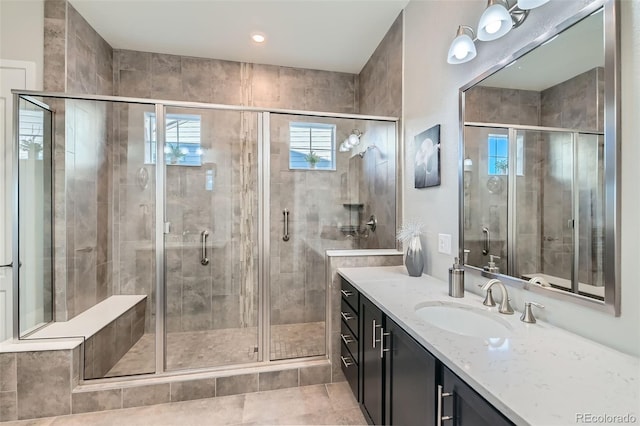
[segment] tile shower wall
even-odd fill
[[[570,140],[562,139],[556,135],[550,135],[545,155],[551,168],[558,164],[563,164],[569,170],[563,174],[558,172],[545,174],[546,178],[543,182],[546,204],[542,210],[543,235],[542,248],[542,270],[549,275],[570,279],[572,261],[573,231],[566,226],[566,218],[572,217],[572,179],[570,166],[574,165],[573,153]],[[602,168],[604,142],[603,138],[590,143],[589,138],[581,137],[578,141],[578,158],[575,164],[579,174],[579,210],[580,238],[579,243],[580,253],[579,282],[602,285],[601,262],[604,237],[602,215],[594,203],[603,193],[603,176],[593,172]],[[541,92],[543,106],[541,120],[543,126],[604,132],[604,69],[595,68],[569,80],[547,89]],[[581,108],[571,108],[571,102],[580,101]],[[552,213],[562,211],[562,215]]]
[[[358,224],[352,221],[352,210],[344,206],[356,202],[358,196],[355,185],[350,180],[350,168],[354,165],[347,153],[336,153],[336,171],[289,170],[289,122],[309,122],[335,124],[337,141],[344,140],[356,123],[352,120],[344,120],[271,114],[271,177],[270,181],[271,195],[270,263],[271,293],[271,325],[325,321],[325,291],[324,256],[327,249],[352,248],[354,238],[348,238],[341,230],[342,226]],[[283,211],[286,207],[289,211],[289,227],[290,239],[286,242],[282,239],[284,223]]]
[[[255,266],[255,254],[247,244],[252,238],[239,238],[239,227],[245,217],[255,219],[256,194],[246,194],[244,199],[231,195],[241,193],[239,183],[246,182],[245,188],[254,188],[256,170],[247,166],[256,167],[255,158],[255,117],[244,116],[243,123],[245,145],[234,143],[231,134],[216,139],[219,158],[216,162],[216,184],[228,185],[217,192],[198,195],[194,185],[203,181],[204,168],[170,166],[167,171],[168,213],[177,219],[172,232],[196,245],[202,228],[213,223],[211,264],[209,273],[194,259],[198,260],[197,248],[168,248],[167,306],[169,331],[187,331],[255,325],[256,296],[254,266],[244,265],[242,271],[235,259],[252,259]],[[140,52],[116,50],[114,54],[114,82],[116,95],[209,102],[213,103],[354,113],[358,110],[357,75]],[[274,300],[275,317],[287,322],[319,321],[324,315],[323,281],[319,282],[313,265],[306,272],[301,261],[314,265],[321,264],[324,248],[317,237],[287,253],[287,260],[292,266],[282,268],[283,275],[271,281],[290,289]],[[128,278],[145,279],[149,272],[135,267],[133,257],[120,255],[121,271],[130,271]],[[235,132],[235,139],[241,134],[239,118],[213,121],[216,131]],[[135,207],[129,209],[121,204],[119,208],[128,210],[127,220],[136,222],[144,212]],[[272,212],[274,227],[281,233],[280,211]],[[294,279],[293,263],[298,265],[305,279]],[[341,241],[329,247],[351,247],[351,242]],[[210,201],[216,204],[216,218],[211,217]],[[291,298],[314,307],[305,310]],[[329,187],[325,182],[309,181],[313,185]],[[280,201],[272,197],[272,205],[280,207]],[[272,259],[272,271],[278,271],[276,261]],[[338,202],[334,207],[342,213],[344,209]],[[152,213],[155,207],[151,199],[148,206]],[[226,244],[217,247],[217,239]],[[342,131],[343,139],[350,128]],[[120,286],[125,282],[121,276]]]
[[[112,160],[111,133],[111,106],[90,102],[50,100],[49,104],[55,109],[54,184],[55,298],[55,320],[68,320],[112,294],[111,281],[112,260],[111,247],[112,198],[110,189]],[[45,42],[44,90],[51,91],[112,95],[112,49],[66,0],[46,0],[45,5]]]
[[[375,232],[369,234],[368,238],[358,240],[358,248],[393,248],[397,245],[395,240],[396,226],[396,142],[397,138],[394,124],[366,122],[363,127],[363,144],[354,149],[358,152],[370,145],[375,145],[378,149],[369,150],[362,159],[356,156],[352,159],[359,167],[359,202],[364,205],[362,215],[366,222],[373,213],[377,218],[378,226]],[[396,19],[383,39],[359,74],[359,113],[364,114],[401,117],[402,113],[402,54],[403,14],[401,13]]]

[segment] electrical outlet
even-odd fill
[[[441,253],[449,255],[451,254],[451,235],[449,234],[438,234],[438,251]]]

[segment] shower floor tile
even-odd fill
[[[167,333],[167,370],[178,370],[257,362],[257,327],[245,328]],[[271,326],[272,341],[271,360],[284,359],[321,355],[325,354],[325,322],[278,325]],[[113,377],[155,372],[155,334],[144,334],[138,341],[104,377]]]

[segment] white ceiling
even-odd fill
[[[69,0],[74,7],[113,48],[219,59],[353,73],[359,73],[394,21],[409,0],[172,0]],[[252,32],[260,32],[266,35],[267,41],[259,46],[249,38]]]
[[[530,52],[507,67],[502,69],[481,82],[482,86],[541,91],[572,78],[573,77],[596,67],[604,67],[604,49],[603,16],[601,12],[590,16],[561,33],[554,39]]]

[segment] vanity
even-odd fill
[[[342,369],[365,416],[370,424],[411,425],[560,425],[585,423],[588,416],[626,416],[627,422],[639,419],[640,360],[543,322],[530,324],[520,321],[520,312],[510,315],[499,314],[497,307],[484,307],[480,296],[467,292],[463,298],[449,298],[447,283],[429,276],[409,277],[404,267],[341,268],[337,271],[342,278],[341,333],[341,353]]]

